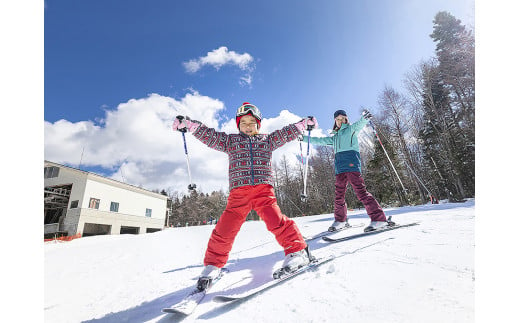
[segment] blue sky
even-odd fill
[[[352,119],[357,119],[363,105],[377,113],[377,100],[385,85],[401,90],[404,75],[421,61],[434,56],[434,44],[429,36],[433,27],[432,20],[438,11],[448,11],[467,25],[474,26],[474,1],[465,0],[295,1],[108,1],[46,0],[45,5],[44,90],[45,158],[57,162],[92,170],[114,178],[151,189],[168,187],[172,190],[185,190],[187,183],[182,174],[186,167],[178,133],[165,133],[175,114],[187,114],[223,131],[236,132],[232,124],[236,108],[245,100],[258,105],[267,121],[260,130],[267,132],[308,115],[316,116],[322,128],[315,133],[324,136],[332,123],[332,113],[339,108],[345,109]],[[227,189],[226,158],[188,139],[195,156],[200,149],[200,159],[194,157],[194,178],[210,178],[203,190]],[[296,143],[277,155],[289,155],[300,152]],[[207,165],[207,157],[221,161]]]
[[[375,106],[378,96],[385,84],[398,87],[403,76],[414,64],[433,55],[434,44],[429,37],[435,12],[447,10],[467,23],[473,10],[472,2],[464,0],[423,1],[415,0],[357,1],[152,1],[111,1],[47,0],[45,11],[45,120],[52,122],[63,118],[74,121],[102,118],[106,108],[113,109],[121,102],[155,93],[180,98],[190,87],[208,96],[222,100],[226,105],[226,114],[232,116],[234,108],[247,99],[258,105],[266,115],[274,115],[282,108],[288,107],[303,114],[316,114],[317,110],[325,112],[321,117],[329,117],[336,107],[347,107],[357,111],[361,105]],[[241,86],[238,81],[242,71],[234,66],[223,66],[217,71],[208,65],[195,74],[187,74],[181,63],[201,56],[222,46],[241,54],[248,53],[254,57],[251,86]]]

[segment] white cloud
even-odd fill
[[[241,77],[240,78],[239,84],[242,85],[246,85],[251,86],[252,82],[252,75],[249,73],[248,73]]]
[[[104,120],[98,124],[91,121],[72,122],[65,120],[60,120],[53,123],[45,122],[44,129],[45,159],[77,167],[81,159],[81,167],[102,167],[112,178],[149,189],[164,189],[171,191],[187,192],[189,181],[183,143],[182,134],[171,130],[171,124],[176,115],[186,115],[220,131],[228,133],[239,133],[234,119],[223,119],[218,115],[225,107],[221,101],[205,96],[194,91],[179,100],[169,97],[153,94],[141,99],[132,99],[127,102],[119,104],[115,110],[107,110]],[[208,192],[221,189],[228,191],[228,159],[226,154],[209,148],[196,139],[190,134],[186,134],[186,138],[193,181],[201,191]],[[283,109],[278,116],[262,119],[261,133],[269,133],[290,123],[297,122],[301,117]],[[277,149],[273,155],[274,160],[280,160],[285,154],[290,163],[297,163],[296,156],[299,152],[298,140]],[[321,130],[313,131],[313,135],[323,135]]]
[[[239,83],[242,85],[246,85],[251,86],[252,80],[252,73],[254,69],[254,58],[248,53],[240,54],[234,51],[229,51],[227,47],[221,46],[219,48],[207,53],[207,55],[196,59],[192,59],[187,62],[182,63],[188,73],[196,73],[202,68],[207,65],[213,66],[218,71],[223,65],[233,65],[238,67],[247,73],[244,76],[240,77]]]
[[[209,65],[213,66],[218,71],[222,66],[227,65],[234,65],[238,66],[242,70],[248,70],[252,69],[253,58],[249,53],[239,54],[234,51],[229,51],[227,47],[221,45],[221,47],[210,52],[208,52],[206,56],[191,60],[183,63],[188,73],[194,73],[201,69],[204,65]]]
[[[171,124],[176,115],[188,115],[213,127],[218,126],[217,115],[225,106],[221,101],[192,92],[180,100],[154,94],[142,99],[133,99],[118,105],[116,109],[107,111],[104,119],[99,125],[91,121],[72,122],[65,120],[60,120],[53,123],[45,122],[44,127],[45,159],[78,167],[81,159],[81,166],[99,166],[111,173],[113,178],[151,189],[172,187],[178,190],[184,190],[188,183],[188,179],[175,174],[178,169],[183,170],[187,174],[185,157],[181,133],[171,131]],[[191,157],[195,166],[206,158],[225,167],[227,163],[225,156],[206,148],[188,134],[186,137]],[[226,180],[225,174],[216,173],[222,182]],[[207,187],[209,191],[215,187]]]

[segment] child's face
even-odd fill
[[[239,126],[240,131],[250,136],[252,136],[258,133],[257,123],[255,118],[253,116],[249,115],[245,115],[240,119]]]
[[[340,128],[343,123],[347,123],[347,117],[342,115],[337,115],[339,116],[335,118],[336,126]]]

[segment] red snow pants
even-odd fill
[[[354,191],[357,197],[363,204],[371,221],[385,221],[387,220],[383,210],[376,200],[367,190],[363,179],[361,176],[360,172],[345,172],[336,175],[335,188],[334,216],[336,221],[343,222],[347,220],[347,207],[345,199],[345,195],[348,183],[352,185]]]
[[[204,265],[213,265],[217,267],[222,268],[226,263],[234,241],[250,210],[254,209],[266,225],[267,229],[274,234],[277,241],[283,248],[286,255],[304,249],[307,245],[302,236],[294,221],[282,214],[276,200],[274,190],[272,186],[268,184],[258,184],[260,185],[244,186],[232,189],[228,198],[227,205],[210,237],[204,259]]]

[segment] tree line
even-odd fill
[[[442,200],[459,201],[475,195],[475,42],[473,32],[447,11],[436,13],[433,22],[433,31],[430,36],[436,45],[435,56],[414,66],[404,77],[404,93],[386,85],[378,97],[378,107],[363,107],[377,113],[372,120],[377,132],[373,131],[369,125],[361,142],[362,172],[368,189],[384,207],[420,204]],[[309,160],[307,184],[307,203],[300,199],[303,187],[303,165],[292,166],[285,157],[273,166],[276,196],[282,212],[290,217],[328,213],[332,213],[334,208],[334,155],[332,148],[319,146]],[[187,195],[182,196],[177,192],[171,193],[169,204],[171,212],[167,222],[174,226],[196,225],[215,222],[226,207],[227,194],[221,191],[208,194],[192,191]],[[350,185],[345,196],[349,208],[362,208]],[[258,215],[252,210],[247,219],[258,219]]]

